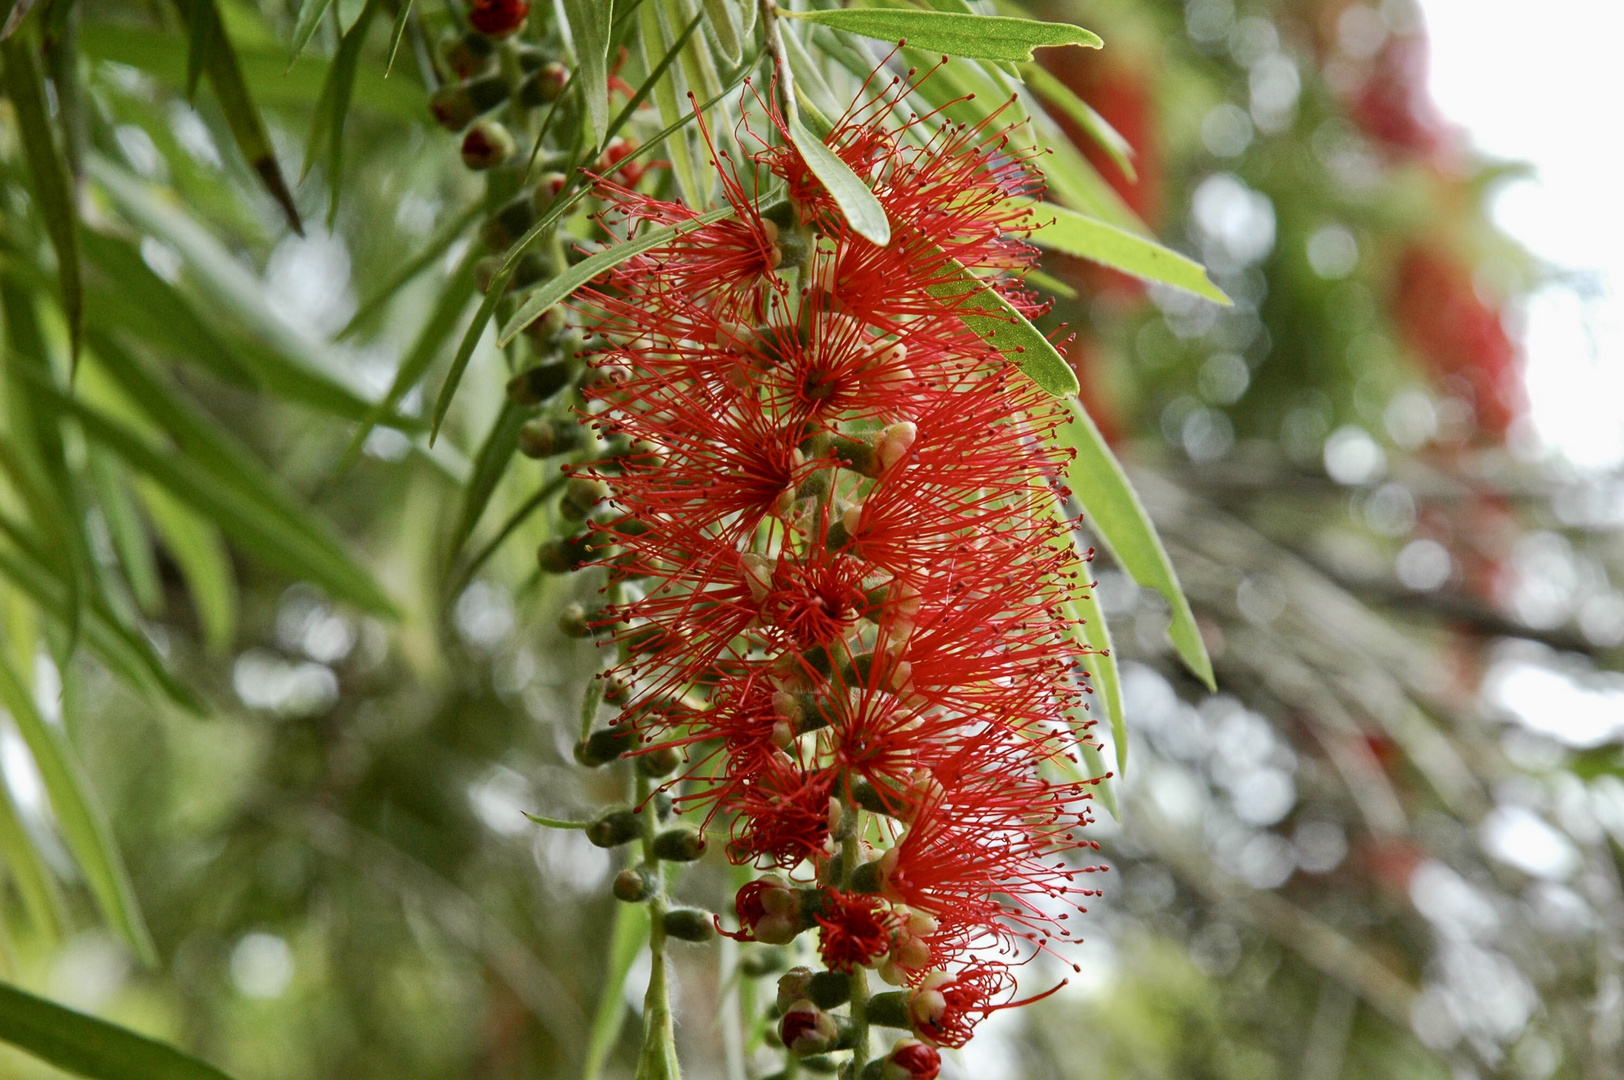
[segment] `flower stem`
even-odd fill
[[[675,1053],[673,1020],[670,1007],[664,917],[667,911],[664,864],[654,854],[653,845],[658,826],[658,813],[650,796],[652,783],[640,774],[635,781],[636,805],[643,808],[641,847],[644,864],[649,867],[654,889],[646,904],[650,921],[651,970],[644,1005],[644,1041],[635,1080],[679,1080],[680,1070]]]
[[[786,122],[793,126],[798,116],[793,77],[778,23],[779,10],[775,0],[758,0],[758,7],[763,29],[763,41],[766,51],[772,56],[776,80],[776,87],[781,111]]]

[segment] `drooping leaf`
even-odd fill
[[[1119,668],[1113,649],[1109,626],[1093,589],[1071,601],[1069,613],[1083,642],[1091,652],[1084,661],[1094,693],[1091,704],[1098,705],[1103,710],[1116,756],[1118,777],[1125,773],[1127,753],[1127,737]],[[1097,757],[1098,751],[1091,751],[1096,760],[1089,762],[1093,770],[1091,777],[1104,774],[1104,762]],[[1114,801],[1111,784],[1104,783],[1100,785],[1109,806]],[[1112,813],[1116,814],[1115,806],[1110,806]]]
[[[649,917],[645,906],[632,904],[619,904],[617,910],[606,959],[606,973],[588,1037],[586,1053],[581,1075],[583,1080],[598,1080],[622,1028],[627,1010],[623,989],[631,967],[649,937]]]
[[[1173,617],[1167,633],[1184,665],[1210,688],[1215,688],[1212,665],[1196,621],[1172,565],[1154,527],[1117,460],[1087,412],[1074,400],[1069,402],[1074,418],[1058,430],[1059,441],[1077,452],[1068,474],[1074,496],[1084,508],[1085,522],[1136,584],[1157,590],[1168,603]]]
[[[250,370],[264,389],[348,419],[359,419],[370,414],[374,404],[333,377],[340,364],[329,346],[278,316],[268,304],[262,282],[205,229],[143,182],[99,155],[90,156],[89,172],[135,226],[160,238],[181,254],[189,271],[188,279],[214,303],[207,311],[229,311],[239,330],[232,338],[234,359]],[[390,416],[388,423],[410,430],[422,425],[408,417]]]
[[[384,78],[388,78],[392,72],[397,55],[407,27],[413,4],[413,0],[400,0],[395,23],[392,29],[388,57],[385,65]]]
[[[154,529],[179,571],[196,611],[205,647],[216,656],[226,655],[234,638],[238,614],[237,585],[224,540],[218,528],[154,483],[145,480],[138,488]]]
[[[40,713],[29,690],[12,665],[10,658],[0,651],[0,703],[8,710],[36,765],[60,830],[105,918],[114,926],[142,959],[150,964],[156,962],[156,950],[134,898],[134,893],[106,819],[89,788],[88,782],[60,729],[49,724]]]
[[[55,944],[59,936],[63,902],[60,892],[23,824],[8,789],[0,784],[0,857],[23,902],[23,908],[34,930],[49,943]]]
[[[957,303],[960,318],[1002,353],[1012,358],[1021,371],[1046,391],[1057,397],[1075,394],[1080,387],[1071,368],[1045,336],[999,294],[954,260],[947,259],[956,275],[928,287],[931,296]]]
[[[159,613],[163,597],[157,562],[134,499],[128,477],[112,457],[92,447],[87,457],[88,474],[112,544],[137,605],[144,614],[151,616]]]
[[[550,308],[596,277],[634,256],[661,246],[680,236],[711,223],[722,220],[733,213],[732,206],[724,206],[697,215],[687,221],[672,226],[649,230],[628,241],[616,244],[583,260],[565,272],[550,279],[528,295],[518,310],[498,334],[497,344],[504,347],[527,326]]]
[[[334,595],[373,612],[393,614],[393,602],[329,532],[307,517],[296,527],[270,496],[248,492],[222,479],[217,468],[156,446],[108,416],[73,399],[58,396],[59,406],[79,423],[88,438],[102,446],[220,526],[236,543],[287,573],[317,583]]]
[[[968,58],[1011,62],[1032,61],[1034,48],[1072,45],[1099,49],[1104,43],[1092,32],[1070,24],[1005,17],[910,9],[850,9],[799,12],[784,11],[786,16],[817,22],[843,31],[894,43],[905,39],[914,48]]]
[[[506,401],[475,457],[473,472],[464,490],[463,498],[450,538],[446,563],[448,574],[483,514],[498,483],[516,452],[518,431],[527,418],[529,409]]]
[[[342,340],[353,335],[376,317],[404,286],[430,265],[443,256],[485,210],[481,203],[475,202],[451,219],[424,246],[422,250],[392,273],[386,283],[359,305],[355,313],[335,338]]]
[[[288,65],[290,69],[305,49],[319,27],[322,18],[334,0],[303,0],[297,15],[290,43]]]
[[[71,349],[76,362],[82,337],[83,319],[83,297],[80,273],[77,208],[71,178],[58,151],[46,104],[46,93],[39,67],[35,64],[31,35],[26,33],[0,41],[0,60],[4,65],[4,85],[14,113],[16,126],[33,192],[56,256],[63,308],[68,324]]]
[[[185,95],[188,101],[195,102],[196,89],[204,69],[217,25],[216,20],[208,17],[205,13],[197,12],[190,22],[186,67]],[[198,0],[188,0],[190,4]]]
[[[232,1080],[227,1074],[177,1049],[118,1026],[25,992],[8,984],[0,983],[0,1039],[64,1070],[97,1080]]]
[[[1035,228],[1029,239],[1041,247],[1097,262],[1143,279],[1177,288],[1221,304],[1230,304],[1228,297],[1211,282],[1200,264],[1149,239],[1057,205],[1033,203],[1031,207]]]
[[[361,50],[372,21],[380,6],[380,0],[367,0],[356,20],[342,36],[339,47],[328,70],[328,77],[315,110],[307,140],[301,179],[308,173],[321,150],[322,141],[326,142],[326,168],[330,194],[328,228],[332,228],[336,220],[341,186],[345,143],[344,128],[354,90]]]
[[[810,133],[797,119],[789,118],[790,136],[808,167],[829,192],[855,232],[878,246],[884,246],[890,242],[890,224],[884,209],[869,188],[842,159]]]
[[[607,139],[608,115],[608,47],[614,6],[612,0],[562,0],[577,58],[577,70],[574,78],[578,83],[594,137],[593,150],[600,148]]]
[[[644,3],[637,9],[641,29],[640,35],[646,66],[652,71],[646,82],[663,124],[670,126],[683,116],[686,89],[680,71],[665,72],[662,54],[671,55],[670,44],[663,39],[669,36],[656,4]],[[684,129],[680,128],[664,140],[668,159],[685,201],[690,205],[700,204],[707,195],[707,185],[703,184],[692,145]]]
[[[1022,79],[1048,101],[1070,117],[1111,160],[1129,181],[1137,181],[1137,175],[1132,159],[1134,149],[1121,134],[1092,107],[1084,101],[1056,76],[1037,63],[1021,65]]]
[[[282,209],[291,228],[302,236],[302,222],[277,160],[262,118],[246,83],[234,48],[220,20],[215,0],[174,0],[189,28],[195,29],[198,19],[209,22],[209,42],[206,54],[206,69],[235,142],[268,191]]]
[[[395,409],[436,358],[476,289],[476,267],[481,251],[480,246],[472,245],[444,286],[412,345],[403,358],[385,395],[362,421],[333,472],[336,477],[347,472],[359,457],[367,439],[380,421]]]

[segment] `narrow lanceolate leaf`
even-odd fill
[[[380,0],[367,0],[355,22],[343,36],[336,54],[328,69],[328,75],[315,111],[308,137],[302,175],[307,175],[321,149],[322,141],[326,142],[326,165],[330,195],[328,226],[330,230],[336,218],[341,186],[345,143],[344,128],[354,90],[361,50],[372,21],[380,6]]]
[[[154,483],[146,480],[138,489],[156,533],[176,565],[186,586],[199,622],[204,643],[213,655],[224,656],[234,640],[238,612],[238,592],[229,554],[220,531],[211,523]]]
[[[59,939],[63,900],[33,841],[24,826],[8,790],[0,786],[0,857],[20,897],[32,930],[41,936],[47,944],[55,946]]]
[[[742,58],[742,40],[735,0],[703,0],[709,26],[714,34],[722,56],[729,64],[736,64]]]
[[[1225,305],[1232,301],[1211,282],[1200,264],[1149,239],[1057,205],[1032,203],[1030,207],[1036,226],[1030,236],[1032,242],[1042,247],[1093,261],[1146,280],[1167,285]]]
[[[476,201],[445,224],[425,245],[420,252],[394,271],[387,282],[360,305],[348,323],[335,337],[340,340],[350,337],[373,320],[403,287],[436,260],[443,256],[485,209],[482,203]]]
[[[731,206],[724,206],[701,214],[677,225],[650,230],[629,241],[619,243],[584,260],[563,273],[550,279],[528,295],[516,313],[499,332],[497,346],[504,347],[527,326],[549,309],[601,274],[634,256],[664,245],[688,232],[730,216],[734,212]]]
[[[1121,467],[1087,412],[1074,400],[1069,403],[1074,417],[1057,432],[1062,443],[1077,451],[1069,472],[1070,487],[1083,508],[1086,522],[1136,584],[1158,590],[1170,606],[1172,618],[1168,634],[1181,660],[1208,688],[1215,688],[1212,666],[1196,621],[1166,552],[1150,520]]]
[[[195,101],[196,90],[206,63],[216,26],[216,20],[201,15],[192,19],[188,39],[185,92],[188,101]],[[187,0],[195,4],[198,0]]]
[[[64,1070],[95,1080],[231,1080],[225,1073],[188,1054],[134,1032],[0,982],[0,1039]]]
[[[205,463],[157,446],[106,415],[75,400],[58,395],[58,406],[77,420],[88,438],[124,460],[132,468],[146,475],[220,527],[242,547],[289,574],[318,584],[336,596],[375,612],[393,613],[395,606],[366,570],[354,561],[336,539],[307,519],[303,527],[293,527],[279,507],[226,481]]]
[[[582,1080],[598,1080],[621,1031],[627,1010],[623,989],[631,967],[649,937],[649,919],[647,911],[642,905],[619,904],[610,941],[605,978],[589,1034],[585,1060],[582,1069]]]
[[[1024,65],[1020,68],[1022,79],[1047,101],[1057,107],[1078,125],[1112,161],[1128,180],[1137,181],[1137,174],[1132,161],[1134,149],[1121,134],[1092,107],[1080,98],[1067,85],[1041,65],[1034,63]]]
[[[82,334],[83,299],[80,273],[77,214],[71,179],[57,148],[47,110],[44,87],[28,33],[6,39],[0,46],[0,59],[4,64],[4,86],[12,105],[35,200],[38,204],[57,260],[63,307],[68,323],[72,353],[76,361]]]
[[[931,295],[939,299],[958,300],[958,314],[964,322],[1017,364],[1021,371],[1046,391],[1058,397],[1077,393],[1079,385],[1070,366],[1043,334],[1001,296],[956,261],[949,259],[948,264],[958,275],[928,287]]]
[[[790,136],[808,167],[829,192],[855,232],[879,247],[888,244],[891,236],[890,223],[882,206],[869,188],[839,157],[792,116],[789,120]]]
[[[606,138],[608,123],[607,55],[613,14],[613,0],[564,0],[563,4],[575,50],[578,68],[575,77],[579,83],[594,137],[594,149],[602,146]]]
[[[390,45],[384,73],[386,79],[390,76],[406,30],[413,4],[413,0],[401,0],[391,34]]]
[[[289,70],[304,51],[319,26],[321,20],[334,0],[303,0],[296,19],[291,41],[288,62]]]
[[[261,116],[245,81],[236,52],[220,20],[215,0],[174,0],[189,28],[199,19],[208,20],[212,28],[205,68],[237,145],[268,191],[281,207],[292,230],[302,235],[302,223],[276,158]]]
[[[104,916],[148,964],[156,961],[156,950],[136,904],[134,894],[107,821],[89,789],[88,782],[60,729],[48,724],[38,710],[31,693],[6,656],[0,652],[0,702],[11,715],[39,771],[56,820]]]
[[[1118,776],[1122,775],[1126,765],[1127,749],[1125,718],[1119,670],[1107,621],[1093,589],[1071,601],[1069,613],[1078,627],[1078,635],[1091,653],[1084,662],[1094,693],[1091,712],[1096,716],[1103,711],[1115,750]]]
[[[1103,41],[1090,31],[1074,25],[1006,17],[919,10],[863,9],[839,9],[808,12],[782,12],[788,16],[814,21],[846,32],[895,43],[904,39],[912,47],[966,58],[1013,62],[1032,61],[1034,48],[1063,46],[1102,47]]]
[[[0,21],[0,42],[9,39],[18,29],[34,4],[34,0],[7,0],[6,14]]]
[[[518,433],[531,410],[508,401],[499,414],[476,455],[473,472],[464,490],[463,501],[450,539],[446,563],[448,576],[483,514],[496,487],[516,452]]]

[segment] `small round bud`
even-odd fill
[[[609,848],[627,843],[637,838],[641,832],[640,820],[632,810],[622,808],[608,810],[599,815],[585,830],[589,841],[598,847]]]
[[[523,27],[530,9],[530,0],[473,0],[468,15],[469,23],[479,32],[493,38],[502,38],[517,33]]]
[[[678,826],[661,832],[654,838],[652,849],[655,856],[663,860],[675,862],[692,862],[701,857],[707,847],[704,838],[698,831],[688,826]]]
[[[563,64],[554,61],[540,66],[521,84],[518,93],[520,102],[529,108],[550,103],[560,97],[570,80],[572,74]]]
[[[495,74],[443,86],[432,94],[429,100],[430,111],[441,126],[452,132],[461,131],[480,115],[493,109],[507,99],[509,92],[507,82]]]
[[[682,757],[674,747],[664,746],[637,756],[635,760],[639,773],[648,778],[659,778],[667,776],[676,770],[682,762]]]
[[[529,230],[536,220],[536,215],[530,195],[523,195],[506,203],[490,218],[484,223],[483,238],[488,248],[494,252],[505,251]]]
[[[618,900],[629,903],[638,903],[646,900],[656,892],[653,876],[645,867],[639,866],[621,871],[613,881],[611,890],[614,897]]]
[[[523,424],[518,435],[518,447],[520,452],[533,459],[540,459],[577,449],[585,443],[585,437],[582,428],[574,421],[555,418],[539,418]]]
[[[880,1080],[936,1080],[940,1073],[941,1057],[937,1049],[917,1039],[904,1038],[897,1041],[888,1055],[881,1061]]]
[[[514,376],[506,385],[506,391],[509,401],[518,406],[532,406],[541,404],[553,397],[572,381],[574,374],[573,366],[565,361],[533,366]]]
[[[823,1009],[833,1009],[845,1004],[850,1000],[850,979],[848,975],[833,971],[820,971],[811,975],[807,984],[805,996]]]
[[[822,1075],[834,1074],[839,1068],[839,1062],[835,1057],[827,1055],[816,1055],[800,1059],[798,1063],[801,1071]]]
[[[512,157],[516,150],[515,139],[505,126],[494,120],[480,120],[470,127],[464,136],[461,148],[461,156],[466,167],[475,171],[487,170],[502,164]]]
[[[495,43],[488,37],[474,31],[449,40],[442,46],[441,56],[458,80],[466,80],[485,73],[495,63]]]
[[[582,521],[596,506],[610,495],[610,489],[605,482],[594,477],[579,476],[571,478],[568,482],[560,508],[566,517]]]
[[[613,672],[602,676],[604,685],[603,692],[603,702],[608,705],[615,706],[623,706],[629,701],[631,688],[625,679]]]
[[[574,750],[574,756],[578,764],[591,768],[601,767],[614,761],[637,744],[636,734],[628,728],[610,727],[591,732],[587,738],[577,743]]]
[[[784,972],[776,982],[776,1005],[778,1013],[782,1016],[795,1002],[808,998],[807,992],[813,975],[812,969],[804,965],[797,965]]]
[[[562,192],[568,180],[562,172],[551,171],[542,174],[532,195],[533,203],[538,214],[546,212]]]
[[[666,934],[680,940],[701,943],[711,940],[716,934],[713,914],[702,910],[690,908],[677,908],[666,913],[662,921]]]
[[[784,1013],[778,1026],[778,1034],[786,1049],[799,1058],[824,1053],[835,1048],[839,1035],[838,1027],[833,1016],[817,1007],[812,1001],[803,999],[792,1004]]]
[[[587,611],[581,604],[573,602],[561,609],[557,624],[559,631],[567,637],[578,639],[585,639],[593,636],[594,628],[589,620]]]
[[[885,885],[885,877],[879,860],[862,863],[855,867],[852,875],[850,891],[863,894],[878,894],[883,892]]]
[[[579,569],[589,561],[601,546],[600,538],[589,532],[566,538],[555,539],[542,544],[538,549],[538,564],[544,573],[560,574],[572,572]]]
[[[907,991],[890,991],[872,995],[865,1008],[865,1016],[871,1025],[905,1029],[911,1028],[913,1023],[909,1008]]]

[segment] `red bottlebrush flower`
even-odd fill
[[[1428,46],[1424,36],[1392,37],[1375,56],[1369,74],[1350,94],[1347,101],[1349,115],[1363,132],[1393,153],[1423,157],[1435,157],[1446,149],[1447,127],[1427,91]]]
[[[819,951],[827,969],[848,973],[857,967],[871,966],[889,954],[898,928],[898,920],[889,903],[877,897],[830,890],[825,891],[821,908],[815,918],[822,930]]]
[[[1009,1005],[996,1003],[995,999],[1007,995],[1014,988],[1014,980],[1003,965],[983,963],[970,966],[955,975],[939,970],[931,973],[908,995],[908,1008],[916,1033],[933,1044],[957,1048],[968,1042],[977,1023],[992,1012]]]
[[[476,30],[490,37],[500,38],[513,34],[522,28],[530,9],[530,0],[474,0],[468,13],[469,23]]]
[[[1087,579],[1054,506],[1068,456],[1051,438],[1066,413],[962,319],[962,265],[985,277],[1023,313],[1043,309],[1017,280],[1034,255],[1018,237],[1033,221],[1009,201],[1042,188],[1029,159],[989,122],[968,128],[929,114],[896,131],[892,107],[914,87],[899,81],[838,120],[827,144],[870,184],[892,222],[892,242],[881,248],[854,233],[787,139],[753,153],[742,169],[716,151],[730,218],[698,226],[696,211],[602,181],[606,225],[623,233],[679,224],[682,236],[624,261],[574,300],[600,340],[590,362],[615,374],[587,391],[599,432],[636,449],[579,470],[612,491],[598,524],[600,561],[620,595],[602,617],[622,655],[623,710],[650,748],[682,746],[688,763],[677,809],[729,819],[728,857],[822,883],[800,889],[775,876],[746,885],[735,898],[742,936],[778,942],[815,923],[825,964],[838,973],[874,965],[890,981],[925,987],[929,969],[961,964],[974,946],[1030,951],[1064,936],[1065,908],[1089,893],[1067,855],[1083,848],[1088,786],[1048,781],[1044,765],[1076,750],[1068,716],[1079,706],[1065,606]],[[1015,983],[1004,966],[980,964],[930,986],[922,999],[931,1039],[955,1046]],[[859,892],[856,867],[838,869],[832,833],[861,804],[884,815],[863,833],[885,849]],[[795,1002],[780,1027],[786,1045],[805,1053],[824,1042],[823,1013]],[[767,213],[740,174],[783,185],[789,203]],[[904,1077],[935,1075],[924,1047],[899,1058]]]

